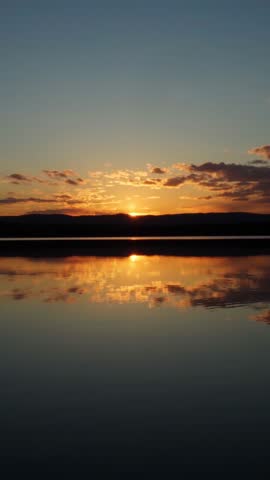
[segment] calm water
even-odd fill
[[[225,470],[235,474],[240,470],[243,474],[253,469],[268,471],[268,447],[270,416],[270,256],[232,257],[181,257],[132,255],[124,258],[111,257],[27,258],[20,257],[0,258],[0,307],[1,451],[1,465],[35,464],[39,467],[49,464],[55,471],[84,466],[93,471],[153,472],[165,470],[168,478],[173,478],[172,472],[192,472],[215,471],[219,479]]]
[[[7,241],[16,243],[19,240],[35,242],[46,241],[50,241],[50,240],[62,242],[64,240],[68,242],[69,241],[75,240],[88,241],[86,242],[100,240],[111,242],[113,240],[180,240],[191,240],[195,241],[206,240],[240,240],[238,239],[247,240],[266,239],[270,239],[270,236],[266,235],[228,235],[224,236],[220,235],[204,236],[195,235],[197,236],[115,236],[99,237],[95,236],[89,237],[77,237],[79,236],[71,237],[72,236],[64,237],[0,237],[0,242]]]

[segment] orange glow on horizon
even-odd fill
[[[129,212],[128,214],[129,216],[134,218],[139,216],[143,216],[144,214],[137,212]]]
[[[129,257],[130,261],[133,263],[137,262],[139,258],[139,256],[135,254],[131,254]]]

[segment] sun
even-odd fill
[[[134,217],[136,217],[140,215],[138,212],[131,212],[130,211],[129,216]]]

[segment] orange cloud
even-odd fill
[[[0,179],[2,183],[11,183],[17,186],[24,195],[6,192],[0,199],[1,208],[14,214],[30,212],[23,205],[34,204],[54,204],[53,208],[42,210],[44,212],[60,210],[64,213],[78,214],[78,207],[85,215],[93,212],[104,213],[120,213],[130,211],[130,206],[126,205],[125,199],[133,196],[134,189],[140,188],[154,190],[159,190],[159,201],[153,205],[151,195],[145,195],[133,202],[132,210],[141,212],[148,210],[152,213],[171,213],[200,210],[205,212],[243,209],[251,211],[270,211],[270,166],[265,159],[258,159],[246,164],[215,162],[209,162],[194,164],[176,163],[166,168],[148,164],[145,170],[120,169],[91,172],[85,177],[70,169],[45,169],[38,175],[28,175],[20,172],[12,173]],[[249,151],[268,157],[270,146],[265,145]],[[41,191],[31,190],[35,182],[39,184]],[[54,188],[56,192],[52,195],[47,194],[48,187]],[[181,189],[181,196],[174,194],[174,190]],[[62,198],[57,191],[61,187]],[[72,196],[71,188],[75,192]],[[69,198],[62,195],[71,195]]]
[[[268,159],[266,160],[270,160],[270,145],[264,145],[262,146],[256,147],[249,150],[248,152],[249,154],[253,154],[257,156],[263,156],[261,157]]]

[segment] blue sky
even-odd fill
[[[269,31],[270,5],[269,1],[158,1],[56,1],[11,1],[1,2],[0,13],[0,127],[0,172],[3,176],[16,171],[31,173],[41,169],[76,169],[84,176],[89,170],[101,170],[109,164],[116,169],[142,169],[149,163],[164,166],[178,162],[199,164],[205,162],[229,162],[244,163],[249,160],[247,150],[269,143],[270,100]]]

